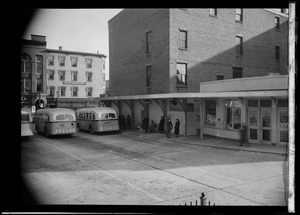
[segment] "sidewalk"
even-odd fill
[[[199,136],[189,136],[185,137],[185,136],[176,137],[172,134],[171,138],[167,138],[165,134],[155,133],[147,133],[143,130],[123,130],[121,134],[127,135],[144,137],[168,141],[185,144],[197,145],[201,146],[219,148],[231,150],[246,151],[272,154],[285,156],[288,152],[287,147],[283,146],[278,146],[263,144],[259,144],[251,143],[249,147],[247,143],[242,146],[239,146],[239,140],[233,140],[216,137],[209,136],[205,135],[202,141],[201,141]]]

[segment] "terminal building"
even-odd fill
[[[108,105],[116,108],[120,115],[131,115],[132,126],[136,126],[146,115],[157,124],[162,116],[169,116],[174,124],[176,118],[181,121],[180,135],[201,135],[209,135],[227,138],[239,139],[242,124],[247,126],[246,134],[248,142],[271,144],[286,144],[288,140],[287,120],[288,112],[288,87],[287,83],[288,65],[288,16],[285,11],[266,9],[222,9],[214,8],[196,9],[181,8],[177,9],[127,9],[123,10],[109,21],[109,51],[110,55],[109,96],[100,99]]]
[[[61,46],[57,49],[46,49],[46,37],[39,35],[32,35],[30,40],[22,39],[21,56],[21,101],[22,107],[39,107],[42,103],[42,107],[65,107],[75,109],[83,107],[94,107],[100,106],[99,95],[104,94],[106,90],[105,83],[105,54],[81,52],[63,50]]]

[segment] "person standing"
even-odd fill
[[[174,128],[175,128],[174,135],[175,133],[175,137],[179,137],[179,133],[180,123],[179,119],[176,119],[176,122]]]
[[[159,128],[158,129],[159,133],[163,133],[164,131],[164,127],[165,121],[163,116],[161,116],[161,119],[159,123]]]
[[[166,124],[166,132],[167,138],[170,138],[170,134],[173,127],[173,125],[170,117],[169,117]]]
[[[241,133],[240,141],[240,145],[238,146],[243,146],[243,145],[246,141],[246,127],[243,123],[241,127],[241,131],[240,135]]]
[[[143,121],[143,124],[145,129],[145,133],[147,133],[149,128],[149,119],[147,115],[146,116]]]
[[[129,114],[128,114],[126,118],[126,128],[129,129],[131,128],[130,122],[131,124],[131,122]]]

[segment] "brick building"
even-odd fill
[[[38,35],[31,35],[31,40],[22,40],[21,51],[21,107],[27,107],[31,108],[33,105],[37,104],[39,99],[46,105],[47,84],[46,67],[46,55],[44,51],[46,50],[46,37]]]
[[[260,86],[261,92],[256,92],[255,88],[246,90],[252,92],[247,94],[241,93],[242,97],[237,97],[238,93],[226,94],[226,98],[221,98],[212,91],[201,92],[201,83],[218,81],[221,86],[225,85],[223,91],[228,91],[231,86],[224,84],[229,79],[244,79],[260,76],[266,81],[269,74],[282,75],[287,75],[288,39],[288,15],[279,11],[267,9],[218,9],[214,8],[198,9],[126,9],[122,11],[109,21],[110,84],[109,97],[104,99],[117,109],[121,115],[131,115],[133,126],[142,121],[146,114],[157,123],[162,115],[171,117],[173,122],[179,118],[181,122],[180,134],[185,135],[206,134],[218,136],[238,138],[242,122],[248,124],[248,99],[263,99],[271,100],[272,107],[276,108],[277,100],[287,100],[285,84],[283,83],[279,94],[271,94],[276,88],[264,88]],[[233,109],[229,110],[226,105],[235,103],[242,106],[238,126],[228,126]],[[275,137],[267,142],[277,142]],[[273,95],[273,97],[267,97],[263,95]],[[276,132],[274,125],[272,133]],[[211,95],[213,102],[208,99]],[[237,89],[244,90],[243,86]],[[272,116],[276,114],[274,109]],[[221,107],[216,108],[220,103]]]
[[[106,90],[105,83],[105,55],[97,53],[91,53],[71,51],[64,50],[60,46],[58,50],[52,49],[46,49],[47,57],[47,90],[48,88],[47,98],[52,105],[56,105],[56,100],[58,97],[58,107],[67,107],[75,109],[81,107],[99,106],[98,102],[100,94],[104,94]]]
[[[105,55],[97,53],[89,53],[64,50],[60,47],[57,49],[46,49],[46,37],[39,35],[31,35],[31,40],[22,40],[21,55],[21,102],[23,107],[31,107],[37,104],[40,98],[44,106],[51,107],[66,107],[75,109],[81,107],[99,106],[99,95],[106,93],[105,80]]]

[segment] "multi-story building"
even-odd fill
[[[58,107],[68,107],[75,108],[91,106],[98,106],[98,102],[100,94],[104,94],[106,90],[105,87],[105,60],[106,56],[102,54],[96,53],[77,52],[73,51],[62,50],[60,46],[58,50],[50,49],[46,49],[47,57],[47,80],[48,100],[56,100],[58,97]]]
[[[58,50],[46,48],[46,37],[38,35],[31,35],[31,40],[22,40],[21,63],[21,86],[22,102],[23,106],[37,106],[42,103],[43,106],[52,107],[67,107],[75,109],[81,107],[99,106],[99,95],[104,94],[106,90],[105,83],[105,54],[81,52],[62,50],[60,46]]]
[[[46,49],[46,37],[38,35],[31,35],[31,40],[22,40],[21,53],[21,103],[22,107],[26,107],[30,108],[35,105],[42,104],[46,104],[47,84],[47,79],[45,71],[46,71],[46,55],[44,52]]]
[[[273,123],[271,132],[260,131],[269,137],[268,143],[280,142],[275,137],[278,116],[277,111],[278,100],[287,99],[287,91],[285,83],[278,85],[280,93],[274,94],[276,87],[265,86],[259,86],[260,92],[254,92],[258,89],[236,87],[236,91],[252,91],[247,94],[229,93],[225,95],[219,92],[235,90],[225,83],[237,78],[232,85],[250,77],[249,82],[253,83],[251,77],[260,76],[267,82],[266,76],[270,74],[281,75],[287,75],[288,37],[288,15],[280,11],[267,9],[219,9],[215,8],[195,9],[180,8],[178,9],[125,9],[118,14],[109,21],[110,86],[109,97],[102,99],[110,102],[123,115],[131,115],[133,125],[139,124],[146,115],[157,123],[162,115],[171,117],[173,121],[178,118],[181,122],[181,128],[180,133],[184,135],[195,134],[206,134],[218,136],[238,138],[241,129],[241,125],[250,123],[247,103],[249,99],[261,101],[262,106],[257,106],[261,112],[266,99],[271,112],[258,113],[258,122],[271,114]],[[200,86],[203,82],[218,81],[218,93]],[[256,136],[248,129],[247,134],[249,138]],[[256,142],[263,142],[263,135],[259,135]],[[240,108],[236,112],[233,104]],[[230,120],[236,120],[236,125],[230,122]],[[279,104],[287,103],[282,100]]]

